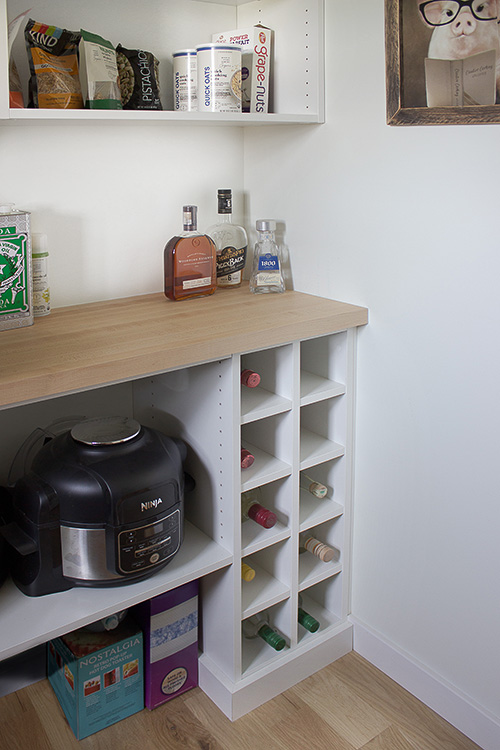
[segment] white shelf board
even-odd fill
[[[299,516],[300,532],[307,529],[343,515],[344,510],[343,506],[329,498],[320,499],[316,498],[306,490],[301,489],[299,503]]]
[[[316,375],[305,370],[301,370],[300,390],[301,394],[301,406],[312,404],[330,398],[339,396],[345,394],[345,385]]]
[[[11,108],[9,112],[9,119],[4,122],[48,122],[52,124],[65,122],[84,123],[112,123],[115,127],[118,123],[129,122],[168,123],[186,125],[225,125],[242,127],[256,125],[319,124],[322,121],[317,114],[237,113],[181,112],[168,110],[158,111],[116,110],[57,109],[37,109],[27,108],[23,109]]]
[[[232,555],[188,522],[185,522],[183,543],[179,551],[168,565],[150,578],[140,582],[113,587],[100,588],[76,587],[68,591],[37,597],[25,596],[10,579],[0,590],[0,629],[2,634],[0,642],[0,659],[4,659],[43,643],[51,639],[114,613],[231,564]]]
[[[291,475],[291,465],[264,451],[251,444],[245,442],[243,447],[250,451],[254,457],[254,462],[250,467],[241,470],[241,491],[243,492],[285,477]]]
[[[251,422],[291,410],[292,406],[291,400],[260,387],[254,388],[250,388],[242,387],[241,396],[241,424],[245,424]]]
[[[300,436],[300,471],[323,462],[329,460],[343,456],[345,452],[345,448],[341,445],[329,440],[325,437],[305,429],[301,427]]]
[[[249,519],[242,523],[241,530],[241,536],[242,554],[245,556],[251,554],[287,539],[290,537],[290,529],[279,522],[278,522],[270,529],[266,529]]]
[[[342,571],[342,564],[339,562],[323,562],[310,553],[305,552],[299,555],[299,590],[307,588],[336,575]]]
[[[268,572],[251,560],[249,563],[256,573],[255,578],[251,581],[242,581],[242,619],[245,619],[282,601],[288,598],[290,592],[289,587],[277,579]]]

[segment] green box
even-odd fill
[[[33,321],[31,252],[30,221],[30,216],[28,212],[14,209],[12,205],[0,205],[0,331],[8,329],[32,325]]]

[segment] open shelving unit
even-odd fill
[[[365,308],[288,291],[283,295],[251,295],[246,285],[226,296],[223,291],[195,303],[186,317],[186,303],[170,303],[160,294],[58,309],[28,328],[2,332],[2,342],[11,355],[0,371],[0,430],[9,437],[0,454],[0,484],[5,484],[15,452],[32,430],[67,416],[125,415],[187,442],[186,470],[196,479],[196,489],[185,497],[186,530],[183,546],[166,568],[142,582],[103,589],[79,588],[43,597],[24,597],[9,580],[0,590],[0,661],[57,636],[199,577],[201,581],[202,627],[199,686],[233,720],[352,649],[349,613],[352,436],[356,329],[368,321]],[[308,409],[321,403],[329,416],[318,425],[317,442],[342,446],[335,455],[319,450],[317,463],[308,462],[309,471],[330,490],[322,501],[304,495],[298,484],[303,470],[301,424],[305,418],[312,433]],[[263,642],[242,638],[242,620],[266,610],[288,643],[282,652],[275,652]],[[271,530],[241,519],[240,497],[247,487],[260,490],[263,502],[277,514],[278,522]],[[326,564],[299,553],[299,533],[314,528],[320,539],[341,549],[339,562]],[[305,352],[318,363],[325,362],[326,371],[313,373],[343,387],[321,388],[321,401],[302,403]],[[249,407],[239,374],[246,367],[260,371],[263,400],[275,404],[263,414],[260,397],[253,400],[256,412]],[[319,632],[306,635],[296,621],[299,594],[322,623]],[[241,470],[240,445],[249,436],[257,456],[253,468]],[[241,579],[241,561],[253,566],[257,576],[249,584]],[[259,321],[273,319],[273,329],[263,329]]]
[[[94,0],[73,4],[60,0],[41,1],[30,11],[36,20],[70,29],[86,29],[109,39],[115,46],[119,43],[133,49],[139,48],[153,52],[159,61],[161,98],[164,110],[154,112],[126,111],[9,109],[8,82],[7,23],[26,10],[26,5],[19,0],[0,0],[0,118],[13,124],[20,123],[114,123],[138,122],[229,126],[307,124],[324,122],[324,0],[181,0],[146,0],[138,5],[128,4],[115,0],[105,3]],[[193,48],[198,44],[211,41],[212,34],[231,29],[245,28],[259,23],[267,26],[275,32],[274,71],[271,93],[272,103],[269,114],[182,112],[173,111],[172,82],[172,53],[178,49]],[[28,67],[23,35],[24,23],[14,42],[13,55],[27,94]]]

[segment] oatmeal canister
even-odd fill
[[[195,49],[187,49],[178,51],[173,53],[173,76],[174,98],[174,110],[179,111],[197,111],[197,53]]]
[[[203,44],[197,47],[198,111],[223,112],[242,112],[241,95],[241,47],[233,45],[219,44]]]
[[[33,322],[31,259],[30,215],[27,211],[16,210],[12,204],[2,204],[0,208],[0,331],[19,327],[30,326]]]

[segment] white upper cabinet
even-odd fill
[[[259,124],[320,123],[324,121],[324,0],[218,0],[144,0],[140,3],[92,0],[82,3],[75,0],[40,0],[28,14],[37,21],[74,30],[84,29],[103,36],[114,44],[152,52],[160,61],[160,82],[163,111],[141,111],[22,109],[9,108],[7,24],[27,9],[23,0],[0,0],[0,118],[13,121],[62,120],[137,120],[239,125]],[[214,33],[252,26],[260,23],[274,30],[273,79],[271,89],[271,105],[269,114],[185,112],[173,112],[172,79],[172,53],[177,50],[196,47],[199,43],[210,42]],[[25,102],[27,104],[28,61],[25,47],[23,22],[13,46],[13,56],[23,82]]]

